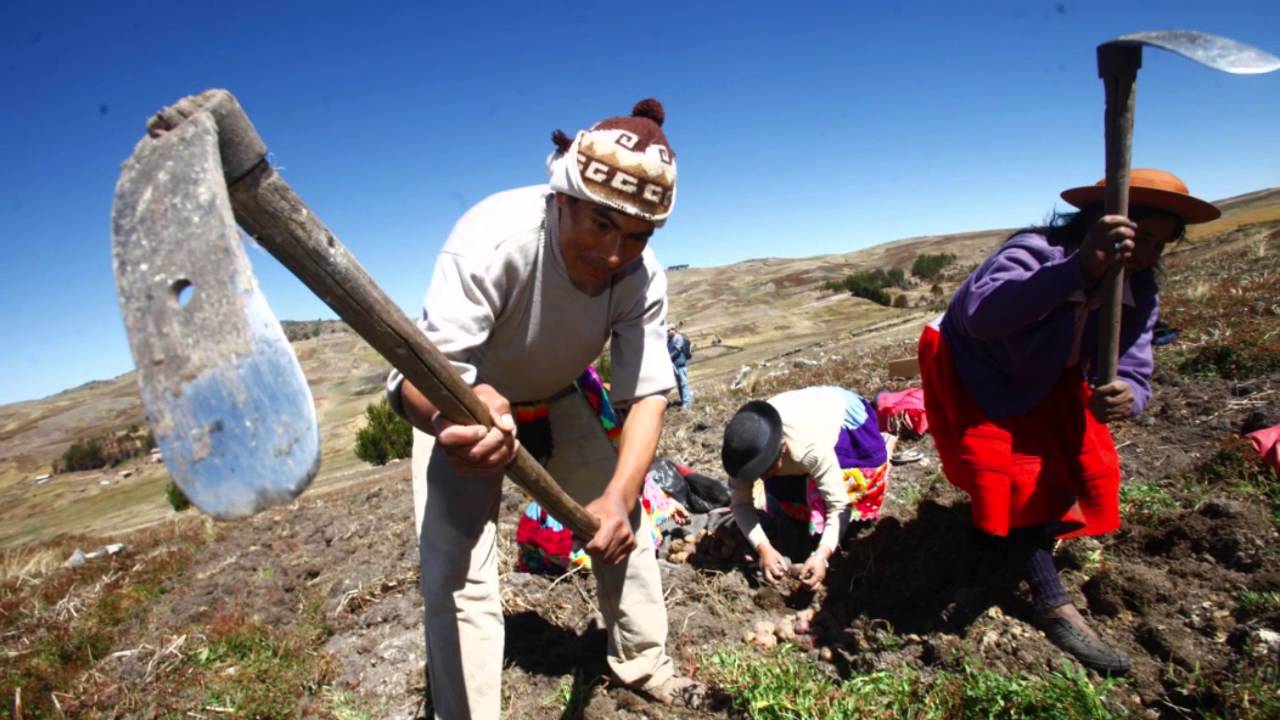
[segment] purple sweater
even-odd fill
[[[1049,243],[1043,235],[1024,233],[1012,237],[971,274],[954,296],[942,320],[941,330],[954,358],[957,374],[991,420],[1027,413],[1045,400],[1065,369],[1073,340],[1076,304],[1069,299],[1077,291],[1091,290],[1079,267],[1077,256]],[[1158,290],[1150,269],[1128,277],[1135,304],[1123,306],[1118,377],[1131,385],[1135,396],[1133,413],[1136,417],[1145,408],[1150,396],[1150,377],[1154,366],[1151,342],[1152,330],[1158,314]],[[1080,352],[1081,367],[1093,366],[1097,351],[1099,312],[1089,311]]]

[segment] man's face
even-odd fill
[[[560,193],[556,195],[556,206],[559,212],[559,239],[561,251],[571,281],[576,288],[591,296],[599,295],[608,287],[612,276],[640,257],[655,227],[652,223],[600,205]]]

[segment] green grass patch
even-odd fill
[[[1233,437],[1225,441],[1212,456],[1198,467],[1198,473],[1208,484],[1224,486],[1235,492],[1258,500],[1267,504],[1271,512],[1273,522],[1280,526],[1280,475],[1262,460],[1250,442],[1243,438]]]
[[[1280,525],[1280,478],[1272,468],[1263,462],[1251,444],[1243,438],[1231,437],[1226,440],[1208,457],[1199,463],[1190,471],[1164,483],[1123,483],[1120,489],[1121,515],[1128,521],[1139,520],[1149,522],[1176,511],[1193,509],[1210,497],[1228,495],[1254,502],[1265,503],[1270,509],[1273,521]]]
[[[1067,663],[1058,672],[1014,675],[967,667],[959,671],[926,674],[909,668],[858,675],[841,681],[787,646],[768,656],[733,650],[716,652],[705,660],[704,675],[729,696],[737,709],[754,720],[777,720],[877,718],[944,719],[979,717],[983,718],[1089,720],[1121,717],[1106,704],[1106,697],[1120,681],[1108,680],[1094,686],[1083,670]]]
[[[1280,371],[1280,343],[1270,343],[1248,338],[1240,338],[1229,344],[1209,344],[1196,349],[1178,362],[1177,367],[1181,373],[1198,377],[1218,377],[1230,380],[1245,380]]]
[[[265,718],[298,717],[300,709],[332,706],[336,697],[328,686],[335,670],[331,658],[317,650],[331,633],[324,620],[319,599],[308,600],[300,620],[289,628],[275,629],[250,621],[235,613],[221,613],[205,629],[206,644],[188,655],[186,667],[172,673],[186,687],[199,687],[203,694],[200,702],[206,707],[217,707],[242,717]],[[346,708],[354,713],[358,708],[344,701]]]
[[[1234,720],[1271,720],[1280,716],[1280,667],[1272,665],[1251,671],[1242,679],[1224,688],[1222,708],[1230,708],[1221,714],[1211,712],[1205,714],[1206,719],[1215,720],[1230,718]]]
[[[1272,661],[1263,661],[1256,666],[1247,661],[1242,665],[1232,669],[1230,677],[1224,679],[1220,674],[1202,673],[1199,668],[1187,670],[1174,666],[1165,668],[1164,681],[1167,687],[1172,681],[1177,683],[1176,689],[1170,693],[1169,707],[1179,710],[1178,716],[1202,718],[1206,720],[1269,720],[1280,717],[1280,669]]]
[[[299,694],[319,690],[323,680],[310,670],[308,654],[292,643],[277,637],[267,628],[260,625],[246,625],[213,640],[193,656],[194,665],[202,670],[209,704],[228,709],[248,717],[280,717],[293,716]]]
[[[1123,483],[1120,489],[1120,500],[1122,516],[1128,521],[1149,520],[1172,511],[1179,506],[1177,499],[1166,487],[1152,483]]]
[[[1280,590],[1258,591],[1245,590],[1239,594],[1237,607],[1246,620],[1251,620],[1272,617],[1280,617]]]
[[[600,679],[586,674],[579,670],[573,674],[563,677],[553,700],[553,704],[561,709],[560,717],[564,720],[572,720],[583,717],[586,707],[600,683]]]
[[[930,496],[935,487],[945,482],[945,478],[941,472],[934,472],[915,483],[897,484],[892,492],[897,493],[900,500],[904,507],[910,509],[915,509],[923,499]]]
[[[369,700],[349,691],[344,691],[331,688],[324,688],[322,694],[329,714],[336,720],[374,720],[388,715],[387,703],[383,701],[375,701]]]

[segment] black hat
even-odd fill
[[[722,449],[722,462],[727,473],[736,480],[750,482],[759,478],[776,460],[780,451],[782,436],[782,421],[779,413],[772,405],[763,401],[751,401],[740,408],[726,427]]]

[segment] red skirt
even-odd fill
[[[936,327],[928,326],[920,338],[918,350],[929,428],[949,481],[971,496],[973,524],[986,533],[1005,537],[1011,528],[1057,523],[1060,537],[1106,534],[1119,528],[1119,461],[1110,430],[1087,410],[1091,390],[1075,368],[1066,370],[1047,398],[1028,414],[989,420],[956,372],[948,346]]]

